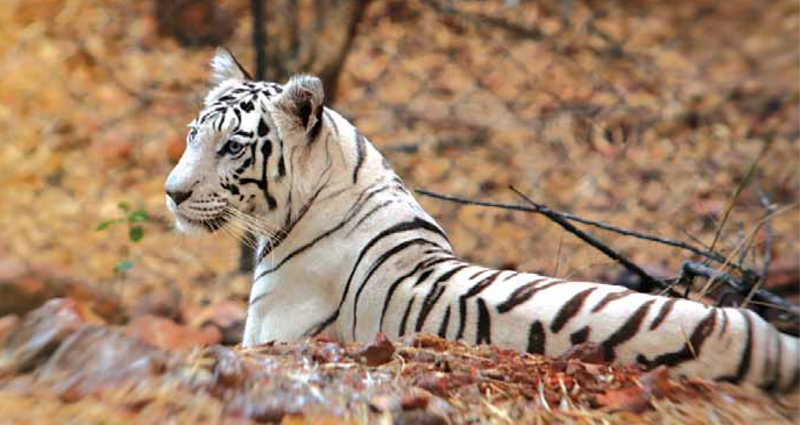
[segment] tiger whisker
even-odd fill
[[[239,225],[243,227],[244,231],[250,232],[256,236],[265,236],[264,240],[268,247],[269,257],[269,261],[274,264],[275,260],[275,255],[274,248],[276,239],[283,237],[287,243],[290,238],[292,233],[287,233],[283,228],[273,228],[254,216],[232,207],[229,207],[227,212],[238,219]]]
[[[235,219],[228,222],[235,227],[245,235],[254,235],[250,239],[254,251],[258,251],[259,247],[258,236],[266,236],[264,239],[265,243],[272,248],[275,239],[279,234],[286,233],[280,228],[277,232],[268,228],[266,224],[252,216],[241,211],[231,207],[226,209],[226,213]],[[269,249],[270,255],[269,262],[274,263],[275,259],[273,250]]]
[[[225,212],[230,216],[239,220],[243,226],[244,230],[250,231],[258,236],[266,236],[269,238],[277,237],[280,233],[286,233],[281,229],[273,228],[257,218],[232,207],[226,207]]]
[[[229,224],[245,233],[251,233],[256,236],[260,236],[265,234],[269,235],[271,232],[261,227],[255,225],[243,217],[240,216],[233,213],[228,213],[232,220],[229,220]]]
[[[219,229],[226,235],[231,237],[235,240],[241,242],[254,249],[258,249],[255,242],[252,238],[246,236],[247,234],[243,232],[239,232],[237,227],[230,222],[228,222]]]
[[[257,249],[257,241],[255,237],[249,231],[250,229],[246,226],[234,219],[235,220],[228,220],[225,224],[222,229],[237,240],[241,242],[254,249]]]

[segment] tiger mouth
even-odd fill
[[[180,213],[179,217],[181,220],[186,222],[194,226],[201,227],[212,233],[218,230],[224,226],[228,221],[228,217],[225,215],[221,215],[213,218],[207,219],[194,219],[186,216]]]

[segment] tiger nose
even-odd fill
[[[175,202],[176,206],[180,204],[187,199],[192,195],[192,191],[185,191],[187,192],[179,191],[166,191],[167,195]]]

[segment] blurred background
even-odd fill
[[[317,74],[324,80],[328,104],[353,122],[384,154],[410,187],[487,201],[522,203],[509,184],[551,208],[623,227],[714,248],[759,271],[768,259],[768,287],[790,299],[797,296],[800,252],[800,218],[797,207],[800,176],[798,9],[797,1],[641,1],[541,0],[535,1],[373,0],[217,1],[209,0],[6,0],[0,14],[0,315],[21,315],[51,297],[68,295],[91,306],[103,319],[117,324],[150,314],[196,329],[204,320],[218,323],[222,333],[212,338],[236,343],[251,278],[240,272],[238,243],[221,235],[191,240],[175,233],[164,206],[163,181],[183,151],[187,123],[197,114],[207,87],[208,62],[216,46],[226,46],[255,74],[258,53],[254,41],[263,30],[264,79],[283,81],[298,71]],[[624,280],[622,268],[540,215],[456,205],[424,197],[419,201],[447,229],[458,254],[474,262],[578,279]],[[593,234],[657,276],[675,277],[688,252],[592,229]],[[729,215],[716,243],[714,239],[727,211]]]

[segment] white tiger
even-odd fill
[[[800,379],[799,339],[780,333],[751,311],[712,307],[692,301],[641,294],[617,286],[565,280],[531,274],[488,269],[456,258],[442,228],[421,208],[379,152],[345,118],[323,106],[324,94],[319,78],[297,75],[284,85],[253,81],[228,52],[220,49],[212,60],[214,86],[206,96],[203,111],[190,125],[186,150],[166,182],[167,204],[181,231],[202,230],[213,232],[235,222],[258,234],[259,247],[243,342],[245,348],[271,341],[291,341],[322,334],[341,341],[371,341],[379,331],[396,338],[406,333],[424,331],[477,344],[488,343],[538,354],[557,355],[584,341],[598,343],[607,359],[620,363],[638,363],[650,368],[665,364],[677,373],[736,382],[748,381],[768,390],[795,389]]]

